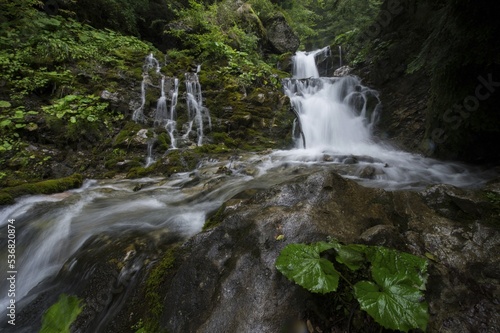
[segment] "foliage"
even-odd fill
[[[379,246],[370,246],[355,244],[343,245],[336,241],[316,243],[311,245],[301,244],[290,244],[283,249],[276,261],[276,266],[278,270],[291,280],[312,292],[325,294],[337,290],[340,278],[344,280],[353,288],[355,297],[363,309],[381,325],[387,328],[406,332],[413,328],[419,328],[425,330],[428,320],[428,308],[427,303],[423,302],[425,286],[427,281],[427,260],[405,253]],[[359,281],[354,284],[346,279],[334,266],[330,260],[321,257],[321,253],[330,250],[335,250],[335,261],[339,264],[345,265],[350,271],[357,271],[369,262],[370,265],[370,280]]]
[[[69,333],[71,324],[74,322],[83,309],[80,299],[74,296],[68,296],[64,294],[61,294],[57,303],[53,304],[44,314],[42,320],[42,327],[39,333]]]
[[[71,95],[66,96],[57,100],[51,105],[42,107],[43,111],[47,114],[62,120],[65,122],[69,122],[73,124],[79,121],[96,122],[106,110],[108,106],[108,103],[100,102],[100,98],[92,95],[87,96]],[[107,125],[107,118],[104,123]]]
[[[262,60],[260,41],[263,36],[263,26],[257,13],[264,9],[276,8],[266,0],[250,2],[257,4],[259,11],[255,11],[250,6],[248,15],[253,18],[255,24],[251,24],[244,20],[238,12],[240,4],[227,0],[215,3],[207,6],[194,0],[189,0],[189,7],[177,11],[178,19],[175,28],[169,29],[166,33],[183,41],[183,47],[188,50],[184,54],[191,55],[199,60],[219,67],[218,73],[221,80],[228,80],[230,76],[238,78],[236,84],[246,87],[253,85],[264,85],[279,86],[279,80],[274,76],[275,70],[273,66]],[[262,11],[267,15],[270,11]]]
[[[72,19],[64,19],[60,17],[51,17],[43,13],[35,11],[31,8],[25,8],[26,14],[18,19],[0,24],[1,29],[0,38],[0,73],[7,84],[6,88],[11,88],[11,99],[18,100],[31,93],[42,93],[48,89],[53,91],[62,86],[72,85],[74,79],[71,71],[72,65],[92,61],[102,65],[113,66],[122,66],[128,61],[130,56],[141,56],[150,50],[151,46],[134,38],[120,35],[110,30],[100,31],[79,23]]]
[[[6,194],[14,198],[25,195],[44,194],[50,194],[62,192],[75,188],[82,186],[83,179],[80,174],[74,174],[74,175],[67,177],[54,180],[47,180],[39,182],[33,183],[22,184],[17,186],[4,188],[0,191],[0,194]]]

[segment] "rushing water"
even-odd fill
[[[285,160],[298,163],[318,163],[357,164],[356,168],[346,171],[345,177],[361,180],[365,185],[396,189],[407,189],[416,188],[435,183],[446,183],[462,187],[479,185],[491,177],[491,173],[471,168],[459,163],[447,163],[399,150],[373,136],[373,129],[377,122],[381,107],[377,92],[363,85],[358,77],[352,76],[333,78],[320,78],[315,60],[330,51],[327,48],[309,52],[298,52],[294,58],[294,69],[293,78],[284,81],[284,91],[289,96],[298,119],[301,137],[296,140],[296,150],[273,153],[276,160]]]

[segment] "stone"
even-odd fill
[[[282,54],[288,52],[292,53],[296,52],[300,44],[300,40],[286,21],[285,17],[281,14],[282,15],[276,15],[272,18],[267,21],[264,25],[267,30],[267,37],[270,44],[276,51]]]

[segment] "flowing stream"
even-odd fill
[[[224,202],[244,190],[266,188],[295,177],[299,174],[319,169],[333,169],[348,178],[356,179],[366,185],[394,189],[418,189],[433,183],[447,183],[459,186],[478,186],[491,177],[491,173],[472,169],[457,163],[446,163],[398,150],[376,139],[372,132],[380,111],[380,103],[377,92],[362,85],[358,77],[320,78],[314,57],[327,52],[323,49],[313,52],[298,52],[295,58],[294,77],[284,81],[285,92],[290,98],[298,118],[299,136],[295,149],[263,155],[249,153],[223,160],[204,160],[193,172],[176,174],[168,179],[110,180],[87,180],[82,188],[53,195],[32,196],[19,199],[16,204],[0,209],[0,226],[3,235],[8,219],[16,219],[16,268],[18,272],[16,284],[16,299],[19,311],[42,292],[37,286],[55,275],[90,237],[101,234],[119,237],[124,231],[139,230],[154,238],[163,232],[185,239],[201,231],[208,213],[213,212]],[[197,143],[201,144],[203,133],[203,122],[209,116],[201,102],[201,93],[196,73],[190,73],[186,78],[191,126],[197,127]],[[6,314],[8,282],[3,279],[0,283],[0,314],[4,319]],[[174,110],[163,105],[157,116],[166,121],[173,121]],[[7,239],[3,236],[0,241],[0,256],[7,259]],[[159,66],[151,55],[146,65],[159,71]],[[1,259],[0,270],[8,272],[6,260]],[[172,81],[170,85],[176,89],[177,81]],[[136,113],[139,120],[143,109]],[[162,79],[162,99],[165,95]]]

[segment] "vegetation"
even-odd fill
[[[15,198],[25,195],[44,194],[51,194],[65,191],[82,186],[82,175],[76,174],[68,177],[53,180],[49,180],[33,183],[28,183],[10,187],[6,187],[0,190],[0,205],[13,203]]]
[[[411,329],[419,328],[425,331],[429,317],[427,303],[423,302],[424,296],[423,292],[427,281],[427,260],[405,253],[379,246],[370,246],[355,244],[343,245],[336,241],[314,243],[310,245],[302,244],[290,244],[283,249],[276,261],[276,266],[278,270],[291,280],[310,291],[317,293],[329,293],[337,290],[340,278],[353,289],[354,296],[358,301],[362,309],[368,313],[378,323],[386,328],[407,332]],[[331,261],[321,256],[322,253],[333,249],[335,253],[335,260],[338,264],[346,266],[350,271],[366,270],[369,263],[369,278],[356,282],[350,281],[336,269]]]
[[[78,297],[61,294],[57,303],[53,304],[46,312],[43,316],[42,321],[42,327],[39,333],[69,333],[71,324],[73,323],[81,312],[83,308],[81,301]]]

